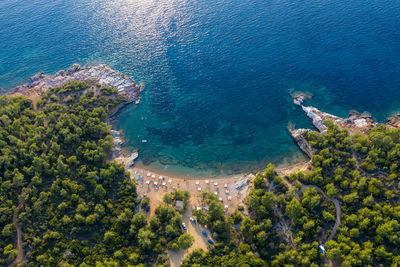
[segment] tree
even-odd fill
[[[106,195],[106,191],[101,184],[98,184],[95,189],[94,193],[96,197],[100,200],[104,199],[104,198]]]
[[[194,237],[188,234],[182,234],[178,239],[179,248],[182,249],[187,249],[192,246],[192,245],[194,242]]]
[[[292,221],[296,222],[300,217],[302,213],[302,208],[298,200],[294,198],[289,202],[289,203],[286,208],[286,212],[285,213]]]

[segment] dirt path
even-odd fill
[[[291,247],[295,250],[297,250],[297,248],[295,244],[294,245],[292,230],[291,232],[290,228],[285,220],[281,210],[278,206],[277,202],[275,200],[273,208],[274,213],[278,216],[278,217],[280,221],[280,226],[281,224],[282,229],[281,229],[283,233],[286,238],[286,241],[290,243]],[[268,188],[268,192],[270,192],[273,194],[274,194],[275,199],[277,198],[275,192],[274,193],[275,188],[274,181],[271,181]]]
[[[337,229],[340,225],[341,221],[341,207],[339,201],[336,199],[330,198],[326,195],[324,191],[317,186],[313,185],[304,185],[300,188],[303,192],[307,189],[310,188],[314,188],[319,192],[327,199],[331,201],[334,205],[336,210],[336,217],[335,224],[331,232],[331,233],[327,239],[324,243],[325,245],[328,241],[332,240],[335,235],[337,231]]]
[[[15,260],[15,265],[17,265],[22,262],[26,260],[23,247],[23,242],[22,237],[23,233],[18,221],[18,215],[19,211],[23,206],[25,204],[25,200],[21,200],[23,201],[18,205],[13,214],[13,224],[16,229],[17,235],[17,246],[18,254]],[[31,183],[25,188],[31,190]]]
[[[276,170],[279,176],[284,177],[284,176],[288,176],[293,173],[296,173],[300,171],[307,171],[307,170],[311,165],[311,160],[305,162],[301,162],[290,166],[279,168],[276,169]]]
[[[290,244],[293,249],[297,251],[297,248],[295,244],[294,245],[293,235],[290,229],[287,224],[287,223],[282,214],[281,210],[280,210],[275,201],[274,208],[274,213],[279,217],[280,223],[282,226],[282,231],[285,236],[287,240]]]
[[[192,206],[193,205],[189,204],[186,211],[183,215],[183,220],[187,227],[187,233],[194,237],[194,243],[189,249],[185,250],[176,251],[169,250],[170,263],[171,267],[178,267],[182,263],[183,259],[195,250],[199,248],[205,250],[203,251],[208,251],[208,243],[207,239],[203,236],[202,231],[205,230],[209,236],[211,234],[209,231],[199,224],[190,222],[189,218],[192,216]]]
[[[327,199],[333,203],[335,207],[336,213],[335,225],[332,229],[331,233],[327,239],[324,243],[325,245],[328,241],[332,240],[335,235],[337,231],[337,229],[340,225],[341,221],[341,207],[339,202],[337,199],[329,198],[322,189],[315,185],[302,185],[301,190],[303,193],[306,189],[310,188],[314,188],[319,192]],[[287,186],[290,190],[293,186],[292,183],[289,181],[283,176],[282,177],[283,182],[287,185]]]
[[[17,246],[18,254],[15,260],[15,263],[18,264],[25,260],[24,249],[23,251],[22,240],[22,231],[20,225],[19,225],[17,216],[20,209],[23,205],[23,203],[20,203],[18,207],[16,209],[13,214],[13,224],[16,229],[17,233]]]
[[[331,233],[324,243],[322,244],[324,245],[329,241],[333,239],[336,234],[337,230],[340,225],[341,221],[341,207],[339,202],[338,199],[331,198],[327,196],[323,190],[317,186],[313,185],[303,185],[301,186],[301,190],[303,193],[306,189],[310,188],[314,188],[319,192],[327,199],[333,203],[335,207],[336,213],[335,225],[332,229]],[[294,246],[292,234],[289,227],[288,228],[286,222],[284,219],[279,209],[274,207],[274,210],[280,219],[282,225],[283,231],[285,235],[292,247],[293,248],[295,249],[295,244]],[[288,188],[289,189],[293,188],[293,184],[282,175],[280,174],[284,183],[285,183]],[[325,257],[325,263],[329,266],[337,266],[339,265],[335,262]]]

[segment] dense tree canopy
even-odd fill
[[[98,86],[89,82],[74,81],[61,88],[53,88],[44,93],[34,109],[32,102],[24,97],[0,96],[0,265],[13,264],[20,253],[17,246],[17,232],[22,234],[23,260],[27,266],[108,266],[149,265],[168,266],[167,249],[176,250],[189,248],[195,240],[182,229],[183,215],[174,209],[175,201],[182,200],[187,205],[190,196],[188,192],[177,190],[164,196],[165,205],[157,207],[154,216],[149,217],[144,211],[149,205],[149,198],[138,199],[135,185],[122,166],[109,159],[113,140],[109,133],[111,128],[104,123],[108,115],[124,98],[118,95],[114,88]],[[279,176],[270,164],[263,173],[258,173],[254,179],[245,204],[228,216],[218,198],[212,192],[202,192],[200,202],[207,209],[193,211],[196,221],[211,231],[209,251],[195,250],[183,260],[182,266],[316,266],[327,265],[331,262],[345,266],[398,266],[400,262],[400,130],[379,126],[364,134],[350,134],[327,121],[328,133],[308,132],[306,137],[315,152],[309,172],[298,172],[286,177]],[[326,256],[319,249],[320,244],[326,248]]]
[[[340,130],[331,122],[327,120],[328,132],[323,134],[316,132],[309,132],[306,137],[314,150],[311,171],[295,173],[287,177],[278,177],[272,165],[268,166],[265,172],[256,176],[253,181],[253,187],[247,199],[247,210],[237,219],[239,211],[230,216],[233,222],[240,223],[240,227],[226,228],[224,236],[231,242],[218,243],[208,252],[196,250],[184,261],[184,266],[223,265],[236,266],[243,260],[250,266],[315,266],[328,265],[330,261],[343,266],[398,266],[400,262],[400,192],[400,155],[400,130],[380,126],[373,129],[367,134],[357,134],[350,136],[347,130]],[[210,220],[210,213],[198,212],[199,221],[212,227]],[[335,201],[339,204],[341,224],[335,233],[335,223],[337,219]],[[325,256],[320,252],[319,245],[323,245],[327,252]],[[212,194],[204,193],[209,199],[213,199]],[[244,255],[243,251],[251,252]]]
[[[23,244],[27,266],[53,266],[65,264],[88,266],[141,264],[150,265],[154,263],[161,264],[168,262],[164,255],[167,247],[186,248],[192,244],[191,236],[183,235],[181,228],[181,216],[171,208],[159,207],[147,226],[145,213],[135,211],[138,203],[135,184],[130,179],[123,166],[107,160],[112,144],[112,138],[109,134],[110,127],[104,122],[108,111],[124,100],[113,88],[101,88],[86,82],[73,81],[60,88],[49,89],[38,102],[38,109],[34,110],[31,101],[23,97],[0,97],[0,180],[1,184],[0,191],[0,264],[5,265],[14,261],[18,253],[16,249],[16,226],[20,226],[23,234]],[[17,216],[13,222],[13,215]]]

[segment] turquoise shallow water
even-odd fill
[[[64,0],[44,1],[2,0],[0,4],[0,87],[8,89],[24,81],[37,72],[42,71],[53,73],[74,63],[87,64],[105,63],[146,84],[142,102],[138,107],[131,106],[122,111],[115,126],[123,131],[130,147],[139,149],[141,164],[163,170],[193,174],[222,175],[263,168],[267,162],[286,163],[301,159],[302,155],[285,130],[289,121],[300,127],[312,127],[298,108],[293,105],[289,95],[293,91],[306,91],[315,95],[309,104],[344,117],[349,110],[370,111],[379,121],[400,108],[400,1],[349,1],[327,0],[301,1],[242,1],[102,0],[68,1]]]

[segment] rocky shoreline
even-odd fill
[[[137,159],[139,155],[137,151],[134,151],[130,153],[128,153],[123,149],[124,141],[123,137],[122,136],[122,132],[117,130],[111,130],[110,133],[113,137],[113,145],[111,159],[114,160],[123,165],[128,169],[134,167],[136,159]]]
[[[8,94],[11,95],[23,95],[31,99],[34,105],[41,95],[51,88],[60,87],[71,81],[84,81],[99,85],[102,87],[112,87],[117,89],[118,95],[122,96],[127,100],[109,111],[109,115],[107,119],[108,124],[123,107],[131,103],[139,104],[140,100],[140,94],[143,89],[143,84],[137,84],[134,80],[120,72],[114,70],[103,64],[87,67],[82,67],[78,64],[74,64],[66,70],[61,70],[53,75],[46,75],[42,72],[38,73],[31,77],[29,83],[18,86]],[[132,167],[138,156],[137,151],[127,154],[123,149],[124,142],[120,131],[115,130],[111,130],[110,133],[114,138],[111,158],[124,165],[128,168]]]
[[[46,75],[42,72],[38,73],[31,77],[29,83],[18,86],[8,94],[13,95],[24,95],[34,101],[48,89],[56,87],[60,87],[67,83],[75,80],[84,81],[89,81],[92,83],[98,84],[104,87],[112,87],[117,89],[118,94],[125,97],[126,101],[117,106],[110,114],[110,118],[114,116],[126,105],[132,103],[138,104],[140,101],[140,94],[143,89],[143,84],[137,84],[134,80],[120,72],[114,70],[103,64],[97,65],[98,66],[83,67],[78,64],[74,64],[66,70],[61,70],[53,75]]]
[[[31,77],[29,83],[18,86],[8,94],[11,95],[23,95],[31,99],[34,105],[43,93],[50,88],[60,87],[73,80],[86,81],[104,87],[113,87],[117,90],[118,95],[122,96],[127,100],[107,112],[110,114],[107,120],[108,124],[123,107],[131,103],[139,104],[140,100],[140,95],[143,88],[143,84],[138,84],[130,78],[119,72],[114,70],[103,64],[89,67],[86,66],[82,67],[78,64],[74,64],[66,70],[61,70],[53,75],[46,75],[42,72]],[[292,96],[294,104],[300,106],[301,108],[317,130],[322,133],[326,132],[327,128],[324,124],[326,120],[331,120],[341,129],[348,128],[350,135],[359,132],[366,133],[372,128],[381,125],[374,121],[371,114],[351,111],[348,118],[343,118],[321,111],[314,107],[304,105],[305,101],[312,96],[302,93],[298,93]],[[111,158],[122,164],[128,168],[132,168],[138,156],[138,152],[128,153],[123,150],[124,140],[120,131],[112,130],[110,133],[113,137],[113,148]],[[289,126],[288,129],[294,140],[302,151],[312,160],[313,155],[313,151],[305,136],[312,129],[295,129]],[[393,116],[389,117],[386,126],[393,128],[400,127],[400,113]]]
[[[325,121],[330,120],[334,122],[340,129],[348,129],[350,134],[358,133],[366,133],[374,127],[381,125],[385,125],[390,128],[396,128],[400,127],[400,114],[396,114],[388,118],[386,124],[380,124],[374,121],[371,114],[367,113],[360,113],[356,111],[350,111],[349,118],[343,118],[324,112],[323,112],[316,108],[311,106],[305,106],[304,102],[312,96],[302,93],[298,93],[292,96],[294,104],[300,106],[305,113],[307,117],[311,120],[313,125],[319,132],[323,133],[327,132],[328,127],[324,125]],[[289,125],[288,129],[292,137],[303,152],[312,160],[313,152],[311,147],[305,138],[305,134],[313,130],[309,129],[295,129]]]

